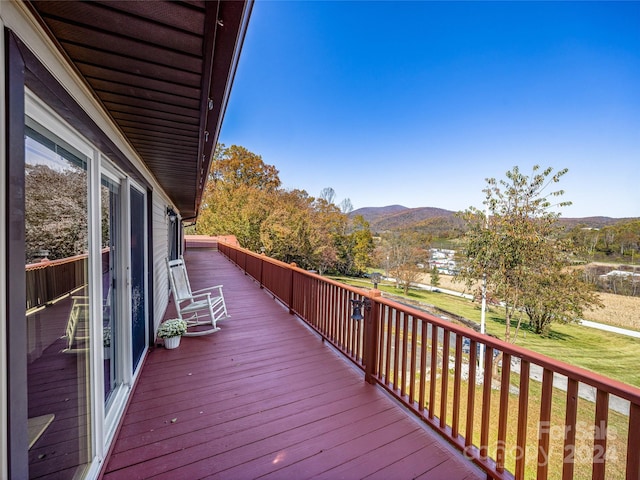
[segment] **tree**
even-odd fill
[[[295,262],[303,268],[314,268],[321,272],[335,268],[349,274],[365,268],[369,262],[369,255],[372,249],[372,238],[367,224],[365,229],[361,224],[354,232],[347,234],[348,217],[335,203],[336,193],[331,187],[323,188],[318,199],[311,197],[303,190],[285,190],[280,187],[281,183],[276,168],[263,162],[261,157],[240,146],[234,145],[228,148],[221,144],[216,149],[211,173],[206,184],[196,228],[196,233],[212,235],[235,235],[242,246],[256,252],[262,251],[275,258],[288,262]]]
[[[242,246],[257,252],[261,250],[261,225],[270,214],[279,194],[280,181],[277,170],[274,166],[265,164],[260,156],[249,151],[243,147],[234,145],[227,148],[221,143],[216,149],[211,173],[206,184],[196,228],[197,233],[211,235],[235,235]]]
[[[197,224],[197,233],[211,235],[235,235],[242,246],[254,251],[259,252],[262,246],[261,239],[261,226],[270,213],[276,200],[275,193],[261,190],[245,185],[240,185],[233,189],[219,188],[207,194],[207,207],[202,209]]]
[[[336,248],[332,245],[322,245],[314,252],[315,262],[319,274],[322,275],[327,271],[335,267],[338,261],[338,256]]]
[[[321,192],[319,199],[324,201],[327,204],[331,205],[335,203],[336,194],[333,188],[329,187],[325,187]]]
[[[431,270],[430,275],[430,282],[431,286],[435,288],[439,287],[440,283],[440,276],[438,268],[434,265]]]
[[[219,144],[214,155],[213,172],[210,177],[214,182],[214,189],[217,183],[222,183],[228,188],[233,189],[241,185],[251,186],[257,189],[271,191],[280,187],[281,183],[278,175],[278,171],[273,165],[269,165],[264,163],[261,156],[251,152],[242,146],[233,145],[229,148],[225,148],[224,144]]]
[[[357,274],[365,271],[371,263],[371,256],[374,249],[373,238],[370,229],[369,224],[362,215],[357,215],[353,218],[352,225],[352,232],[350,235],[353,257],[353,264]]]
[[[417,264],[423,262],[428,245],[425,241],[425,236],[417,232],[407,230],[393,233],[389,235],[385,236],[386,249],[389,265],[389,273],[396,279],[396,283],[402,288],[406,296],[411,285],[418,282],[422,276],[422,272]]]
[[[315,199],[311,204],[311,228],[310,232],[313,251],[313,255],[312,262],[321,274],[336,267],[339,263],[338,246],[345,235],[347,224],[347,217],[343,214],[335,203],[335,193],[332,188],[325,188],[321,193],[320,198]]]
[[[348,198],[344,198],[340,204],[340,209],[343,214],[347,215],[353,211],[353,206],[351,200]]]
[[[537,271],[531,272],[526,279],[526,285],[523,295],[523,305],[531,326],[536,334],[547,335],[552,322],[565,323],[575,322],[583,315],[583,311],[586,306],[603,306],[594,290],[593,285],[585,284],[579,272],[563,271],[563,265],[551,266],[545,264]]]
[[[561,190],[545,192],[550,185],[559,182],[561,177],[567,173],[567,168],[553,174],[551,166],[540,173],[540,167],[535,165],[530,176],[522,174],[517,166],[506,173],[506,180],[486,179],[487,186],[484,190],[486,213],[473,207],[462,213],[468,227],[465,250],[466,264],[459,274],[470,285],[480,280],[486,275],[487,287],[505,303],[506,324],[504,339],[515,343],[521,320],[519,313],[526,310],[533,322],[540,322],[540,331],[545,331],[549,322],[577,318],[584,308],[594,303],[595,297],[588,294],[589,286],[576,277],[570,277],[572,288],[562,289],[563,300],[553,299],[550,290],[556,281],[570,281],[563,271],[566,261],[566,252],[559,240],[558,214],[551,207],[569,206],[571,202],[560,202],[553,205],[549,199],[560,197],[565,193]],[[515,335],[511,331],[511,322],[518,318]],[[535,301],[536,294],[541,300]]]
[[[310,234],[312,229],[310,210],[310,205],[313,201],[304,190],[294,190],[289,192],[282,192],[274,204],[271,212],[261,225],[260,232],[260,238],[267,254],[273,257],[288,263],[294,262],[302,268],[312,268],[313,248]]]

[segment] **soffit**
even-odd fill
[[[185,218],[196,217],[223,116],[250,10],[245,1],[194,1],[172,2],[150,1],[31,1],[30,6],[50,35],[84,80]]]

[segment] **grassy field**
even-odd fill
[[[640,339],[620,335],[576,325],[564,325],[554,324],[548,337],[542,337],[529,331],[526,319],[524,319],[516,344],[545,355],[598,373],[634,386],[640,387],[640,371],[637,367]],[[410,300],[434,306],[473,321],[479,324],[481,314],[479,304],[466,299],[441,293],[436,293],[419,290],[411,290],[409,296]],[[505,327],[504,313],[501,308],[491,307],[487,313],[486,324],[487,333],[503,339]],[[371,288],[371,282],[366,279],[356,279],[341,277],[335,279],[358,287]],[[378,287],[383,291],[393,295],[401,296],[402,291],[391,285],[382,283]],[[448,288],[443,281],[440,287]]]

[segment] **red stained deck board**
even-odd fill
[[[363,373],[323,343],[320,338],[218,252],[206,249],[190,249],[185,256],[192,287],[196,289],[223,283],[230,318],[219,323],[220,332],[202,337],[184,337],[178,350],[153,349],[147,357],[104,475],[104,479],[159,478],[231,478],[308,478],[314,474],[334,478],[331,473],[353,479],[378,474],[378,478],[412,478],[433,469],[450,468],[450,478],[486,478],[483,474],[435,433],[422,425],[380,389],[364,383]],[[171,304],[164,318],[175,316],[175,310]]]
[[[329,389],[332,383],[342,381],[349,383],[353,377],[346,378],[340,374],[333,376],[329,374],[324,374],[315,378],[304,378],[302,371],[289,375],[280,375],[276,377],[269,375],[243,379],[245,381],[231,380],[225,384],[220,383],[199,388],[190,388],[190,384],[181,384],[179,389],[188,390],[191,394],[181,399],[179,407],[185,410],[202,406],[216,406],[226,401],[237,402],[237,397],[251,395],[260,397],[253,397],[254,401],[262,401],[271,397],[289,394],[293,394],[297,391],[323,384]],[[132,404],[131,412],[126,425],[136,422],[163,412],[175,411],[178,406],[173,402],[168,403],[166,399],[172,399],[181,392],[172,389],[173,395],[160,391],[151,392],[156,396],[148,395],[148,402]],[[196,375],[188,376],[192,384],[204,383],[203,379]],[[214,404],[211,399],[215,398]],[[232,407],[233,403],[227,407]]]
[[[328,428],[325,424],[317,425],[312,429],[306,426],[303,439],[285,432],[280,435],[282,439],[268,439],[264,441],[269,444],[268,453],[263,453],[259,456],[254,455],[252,459],[243,463],[236,462],[235,466],[223,470],[220,465],[216,465],[216,469],[221,470],[211,477],[230,478],[236,477],[254,478],[277,471],[277,476],[286,471],[286,467],[302,462],[336,446],[347,446],[356,438],[363,437],[403,419],[403,413],[389,406],[387,402],[383,403],[375,413],[363,409],[352,412],[349,417],[342,422],[340,416],[334,419],[338,424]]]
[[[387,457],[397,458],[401,458],[415,451],[425,441],[422,431],[415,431],[396,438],[390,437],[388,442],[382,444],[377,448],[373,448],[366,452],[362,455],[348,461],[340,466],[327,470],[316,478],[320,479],[351,478],[358,476],[364,477],[374,474],[378,471],[389,467]]]
[[[357,429],[353,433],[353,437],[346,442],[336,445],[331,445],[327,448],[321,449],[318,453],[279,471],[275,471],[264,478],[310,478],[318,476],[334,468],[339,467],[364,455],[396,439],[409,434],[419,428],[415,423],[404,418],[394,422],[385,425],[364,435],[359,435]],[[387,466],[391,461],[390,457],[383,459]],[[328,478],[341,478],[336,475]],[[384,450],[378,455],[385,455]]]
[[[179,411],[180,418],[185,420],[181,425],[192,419],[202,425],[205,421],[211,424],[216,422],[221,423],[237,417],[246,416],[256,412],[267,410],[286,403],[296,402],[305,398],[326,393],[327,388],[343,388],[349,385],[349,380],[336,379],[332,384],[328,380],[316,385],[310,385],[307,389],[293,386],[289,389],[283,390],[250,391],[245,394],[253,396],[254,401],[250,403],[245,403],[238,405],[237,397],[234,393],[232,398],[217,399],[213,404],[204,397],[205,403],[201,397],[195,407],[184,409],[185,405],[180,405],[183,409]],[[123,426],[121,431],[124,438],[119,447],[124,449],[124,444],[129,443],[136,434],[144,434],[155,428],[156,435],[163,435],[157,430],[164,411],[166,415],[172,415],[177,412],[175,404],[169,404],[165,403],[161,409],[150,409],[146,411],[141,411],[139,415],[140,421],[133,422]],[[206,417],[202,418],[205,413]]]
[[[369,480],[387,480],[391,478],[409,478],[413,479],[419,476],[427,473],[440,465],[448,461],[446,451],[441,455],[434,455],[433,449],[439,449],[438,443],[435,438],[432,443],[420,443],[415,446],[419,446],[418,450],[406,449],[406,456],[392,464],[380,469],[365,478]],[[450,479],[456,478],[453,474]]]
[[[272,420],[262,418],[256,422],[247,423],[242,420],[238,422],[230,422],[227,429],[220,431],[213,430],[203,437],[204,441],[200,441],[187,447],[194,437],[182,438],[187,444],[181,442],[179,438],[175,439],[180,445],[179,454],[181,458],[175,460],[172,466],[177,469],[167,473],[161,458],[145,463],[145,471],[161,474],[158,478],[175,478],[178,474],[187,478],[200,478],[217,470],[229,468],[240,462],[248,461],[265,454],[276,453],[282,447],[313,438],[314,424],[320,423],[327,418],[336,416],[348,406],[344,401],[313,410],[306,410],[293,415]],[[237,478],[247,478],[243,475]]]
[[[206,416],[199,422],[194,422],[193,427],[186,432],[181,433],[181,428],[176,429],[172,428],[182,421],[179,415],[175,416],[176,422],[171,424],[171,416],[165,417],[164,421],[171,427],[171,431],[175,433],[168,438],[166,442],[158,446],[164,454],[172,452],[200,446],[204,440],[209,442],[222,437],[228,445],[230,435],[240,436],[241,443],[247,441],[247,437],[255,436],[257,430],[263,430],[267,424],[269,429],[280,429],[287,430],[297,425],[309,423],[319,418],[330,416],[353,407],[353,402],[358,400],[364,403],[368,400],[362,395],[355,399],[344,399],[331,403],[328,408],[322,408],[328,397],[324,396],[306,400],[300,404],[301,411],[291,414],[291,410],[286,406],[259,411],[253,414],[240,416],[208,426]],[[135,455],[139,460],[147,459],[160,453],[157,448],[151,451],[144,445],[137,448],[126,451],[125,460]],[[153,445],[159,445],[156,440]],[[267,430],[268,434],[274,430]],[[329,409],[329,413],[324,412]]]

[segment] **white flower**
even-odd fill
[[[179,319],[170,319],[160,324],[157,334],[158,338],[168,338],[183,335],[187,330],[187,325],[186,321]]]

